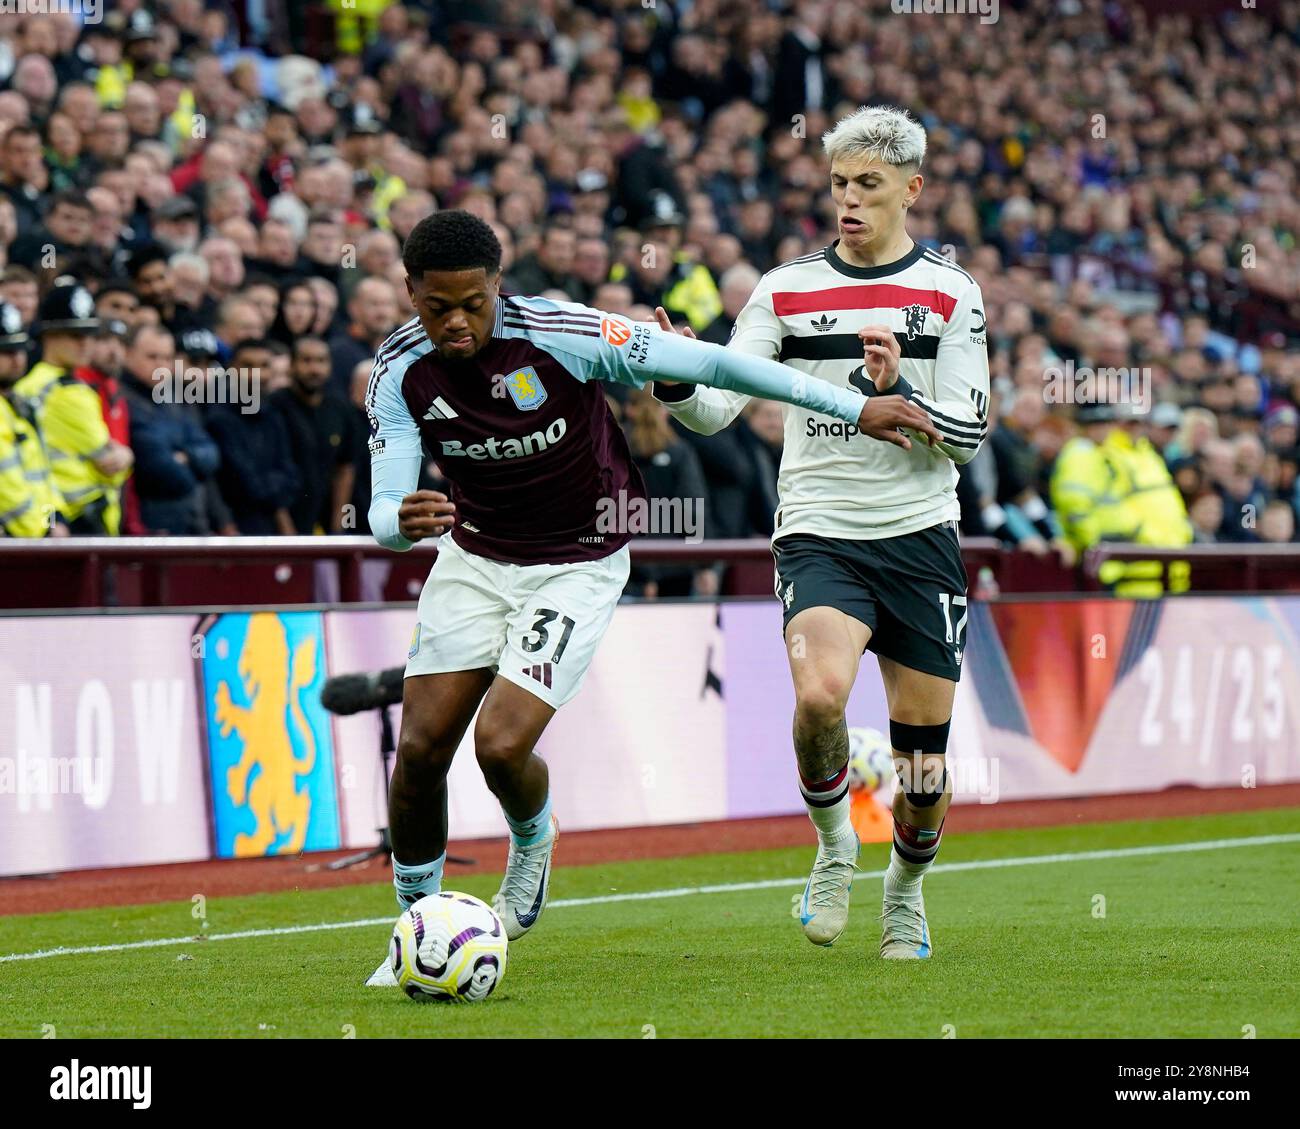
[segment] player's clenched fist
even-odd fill
[[[874,382],[879,392],[885,392],[898,381],[901,347],[889,327],[878,325],[869,325],[859,330],[858,335],[863,342],[864,356],[864,366],[868,375]]]
[[[455,507],[443,493],[430,490],[418,490],[404,498],[398,512],[399,533],[408,541],[417,542],[427,537],[440,535],[453,525]]]
[[[927,413],[913,402],[900,395],[870,397],[861,411],[857,425],[861,432],[871,437],[895,444],[909,451],[912,443],[909,438],[900,432],[898,428],[907,428],[924,436],[932,445],[941,438]]]

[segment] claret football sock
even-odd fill
[[[820,842],[831,851],[856,852],[857,840],[850,818],[851,803],[848,784],[848,762],[834,774],[823,781],[811,782],[800,776],[800,786],[810,819],[817,830]]]
[[[392,861],[394,876],[393,880],[397,899],[400,908],[403,912],[420,899],[440,892],[446,856],[445,850],[439,857],[429,862],[408,865],[401,863],[394,857]]]
[[[526,847],[534,845],[542,841],[551,834],[551,818],[552,812],[551,799],[548,791],[546,799],[540,811],[528,820],[516,820],[505,814],[510,830],[512,842],[518,847]]]

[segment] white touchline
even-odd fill
[[[1216,840],[936,864],[930,874],[1111,859],[1295,843],[1300,842],[1300,833]],[[393,916],[340,922],[265,928],[207,935],[177,937],[91,946],[66,947],[0,956],[0,963],[43,959],[58,956],[112,952],[375,926],[392,926]],[[798,877],[610,894],[581,898],[556,899],[548,903],[548,908],[563,908],[757,890],[805,885],[807,877]],[[885,871],[856,872],[859,878],[883,878]]]

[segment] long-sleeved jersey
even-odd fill
[[[866,399],[861,391],[806,377],[771,360],[755,360],[723,347],[662,332],[658,327],[576,304],[531,297],[501,296],[490,341],[472,359],[443,361],[415,317],[380,346],[367,392],[373,495],[369,518],[377,541],[400,552],[411,545],[399,532],[397,512],[403,497],[414,491],[423,451],[427,451],[451,484],[457,517],[451,535],[463,549],[489,558],[520,564],[560,563],[603,558],[625,545],[633,531],[609,527],[608,516],[645,493],[621,430],[608,408],[599,381],[613,381],[639,387],[659,377],[800,404],[807,412],[832,416],[840,429],[858,419]]]
[[[787,407],[774,538],[797,532],[854,539],[893,537],[959,518],[956,465],[971,460],[986,435],[989,381],[985,318],[979,286],[970,275],[939,254],[920,245],[895,262],[865,269],[843,262],[832,246],[781,265],[764,275],[739,316],[728,348],[783,363],[834,385],[876,395],[876,388],[865,370],[860,328],[875,324],[889,326],[901,346],[900,381],[886,393],[905,395],[928,413],[944,441],[933,448],[914,435],[911,450],[860,436],[856,428],[830,423],[797,406]],[[674,389],[660,393],[672,413],[686,426],[705,435],[716,432],[734,420],[750,397],[734,391],[698,387],[685,395]]]

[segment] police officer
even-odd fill
[[[96,390],[76,377],[73,370],[87,362],[91,334],[99,328],[92,296],[85,287],[68,275],[58,278],[39,306],[37,329],[43,357],[16,385],[15,394],[31,403],[36,427],[43,441],[73,534],[85,535],[118,535],[121,523],[120,489],[132,470],[133,458],[130,448],[111,438]]]
[[[69,533],[61,514],[63,502],[54,484],[51,469],[39,435],[27,414],[28,404],[13,394],[14,386],[27,370],[27,349],[30,339],[18,308],[0,300],[0,536],[38,538],[49,535],[65,536]]]
[[[628,283],[636,301],[652,306],[663,305],[668,311],[682,315],[697,334],[702,332],[724,311],[721,296],[708,268],[681,249],[683,228],[687,219],[678,210],[671,196],[662,191],[652,192],[652,212],[642,224],[643,246],[649,246],[654,254],[639,255],[631,271],[625,263],[615,263],[610,272],[610,281]]]

